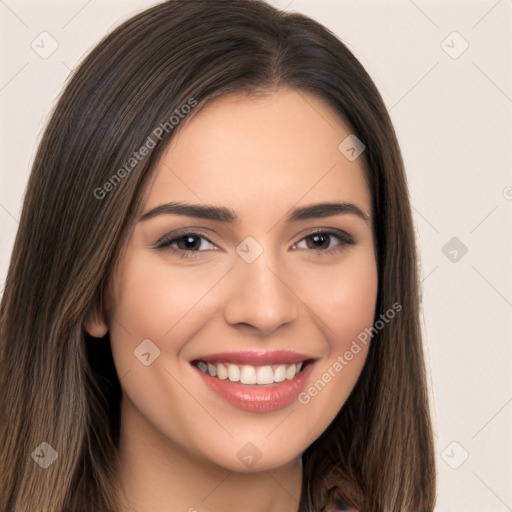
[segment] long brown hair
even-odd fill
[[[120,383],[114,367],[108,337],[99,341],[85,334],[84,319],[93,306],[101,304],[120,249],[156,159],[178,128],[169,130],[128,171],[126,165],[155,129],[164,124],[193,98],[197,103],[194,112],[215,98],[235,92],[268,93],[285,86],[316,95],[331,105],[366,148],[361,156],[371,192],[379,283],[375,320],[380,318],[397,302],[403,310],[374,335],[364,367],[355,388],[331,425],[303,454],[303,482],[299,512],[318,512],[335,490],[360,511],[399,512],[432,512],[435,499],[434,451],[419,320],[420,296],[417,271],[417,254],[404,167],[396,135],[382,99],[369,75],[345,45],[326,28],[302,14],[282,12],[259,0],[170,0],[141,12],[118,27],[94,48],[75,72],[59,100],[40,143],[29,180],[0,310],[0,511],[4,512],[119,511],[114,477],[119,433]],[[44,441],[57,451],[57,460],[44,470],[30,456]]]

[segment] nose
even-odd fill
[[[298,316],[300,299],[293,293],[293,282],[289,283],[282,272],[278,271],[274,262],[267,258],[265,250],[253,263],[247,263],[240,258],[236,262],[231,276],[232,282],[224,313],[226,322],[238,328],[243,326],[254,331],[260,336],[268,336],[282,326],[292,323]]]

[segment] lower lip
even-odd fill
[[[262,413],[271,412],[285,407],[291,404],[305,387],[308,379],[313,369],[314,362],[310,362],[295,378],[277,384],[253,386],[232,382],[228,379],[222,380],[211,376],[205,373],[193,365],[209,388],[229,403],[237,408],[252,412]]]

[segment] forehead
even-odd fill
[[[266,215],[273,218],[297,203],[319,200],[341,200],[355,202],[370,212],[370,195],[364,175],[362,158],[350,161],[337,148],[350,134],[349,129],[334,110],[321,100],[311,94],[290,89],[282,89],[261,97],[247,96],[238,94],[220,98],[205,106],[182,126],[160,157],[146,196],[145,209],[170,201],[204,202],[228,206],[242,213]]]

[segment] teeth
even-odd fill
[[[285,375],[287,380],[289,380],[293,379],[296,373],[296,366],[294,365],[290,365],[286,370],[286,371]]]
[[[214,366],[216,366],[216,370],[217,376],[219,379],[224,380],[228,378],[228,373],[226,367],[221,363],[218,364]]]
[[[233,364],[229,364],[228,369],[228,377],[230,381],[234,382],[238,382],[240,379],[240,370],[238,366]]]
[[[210,375],[215,376],[217,375],[216,366],[211,363],[207,363],[208,372]]]
[[[280,365],[274,372],[274,381],[277,382],[282,382],[285,380],[286,376],[286,368],[284,365]]]
[[[277,383],[292,379],[302,370],[303,362],[299,363],[286,365],[284,364],[271,366],[269,365],[255,367],[250,365],[244,365],[240,367],[238,365],[229,363],[215,363],[200,361],[196,365],[201,371],[219,379],[224,380],[228,379],[232,382],[237,382],[248,385],[263,385]]]
[[[272,369],[271,366],[264,366],[257,369],[257,384],[270,384],[274,382],[274,374]],[[296,369],[293,366],[294,370]]]
[[[208,369],[208,365],[205,362],[201,361],[198,364],[198,368],[204,372],[206,373]]]
[[[246,366],[243,366],[240,372],[240,382],[243,384],[256,384],[257,382],[257,375],[254,367],[245,365]]]

